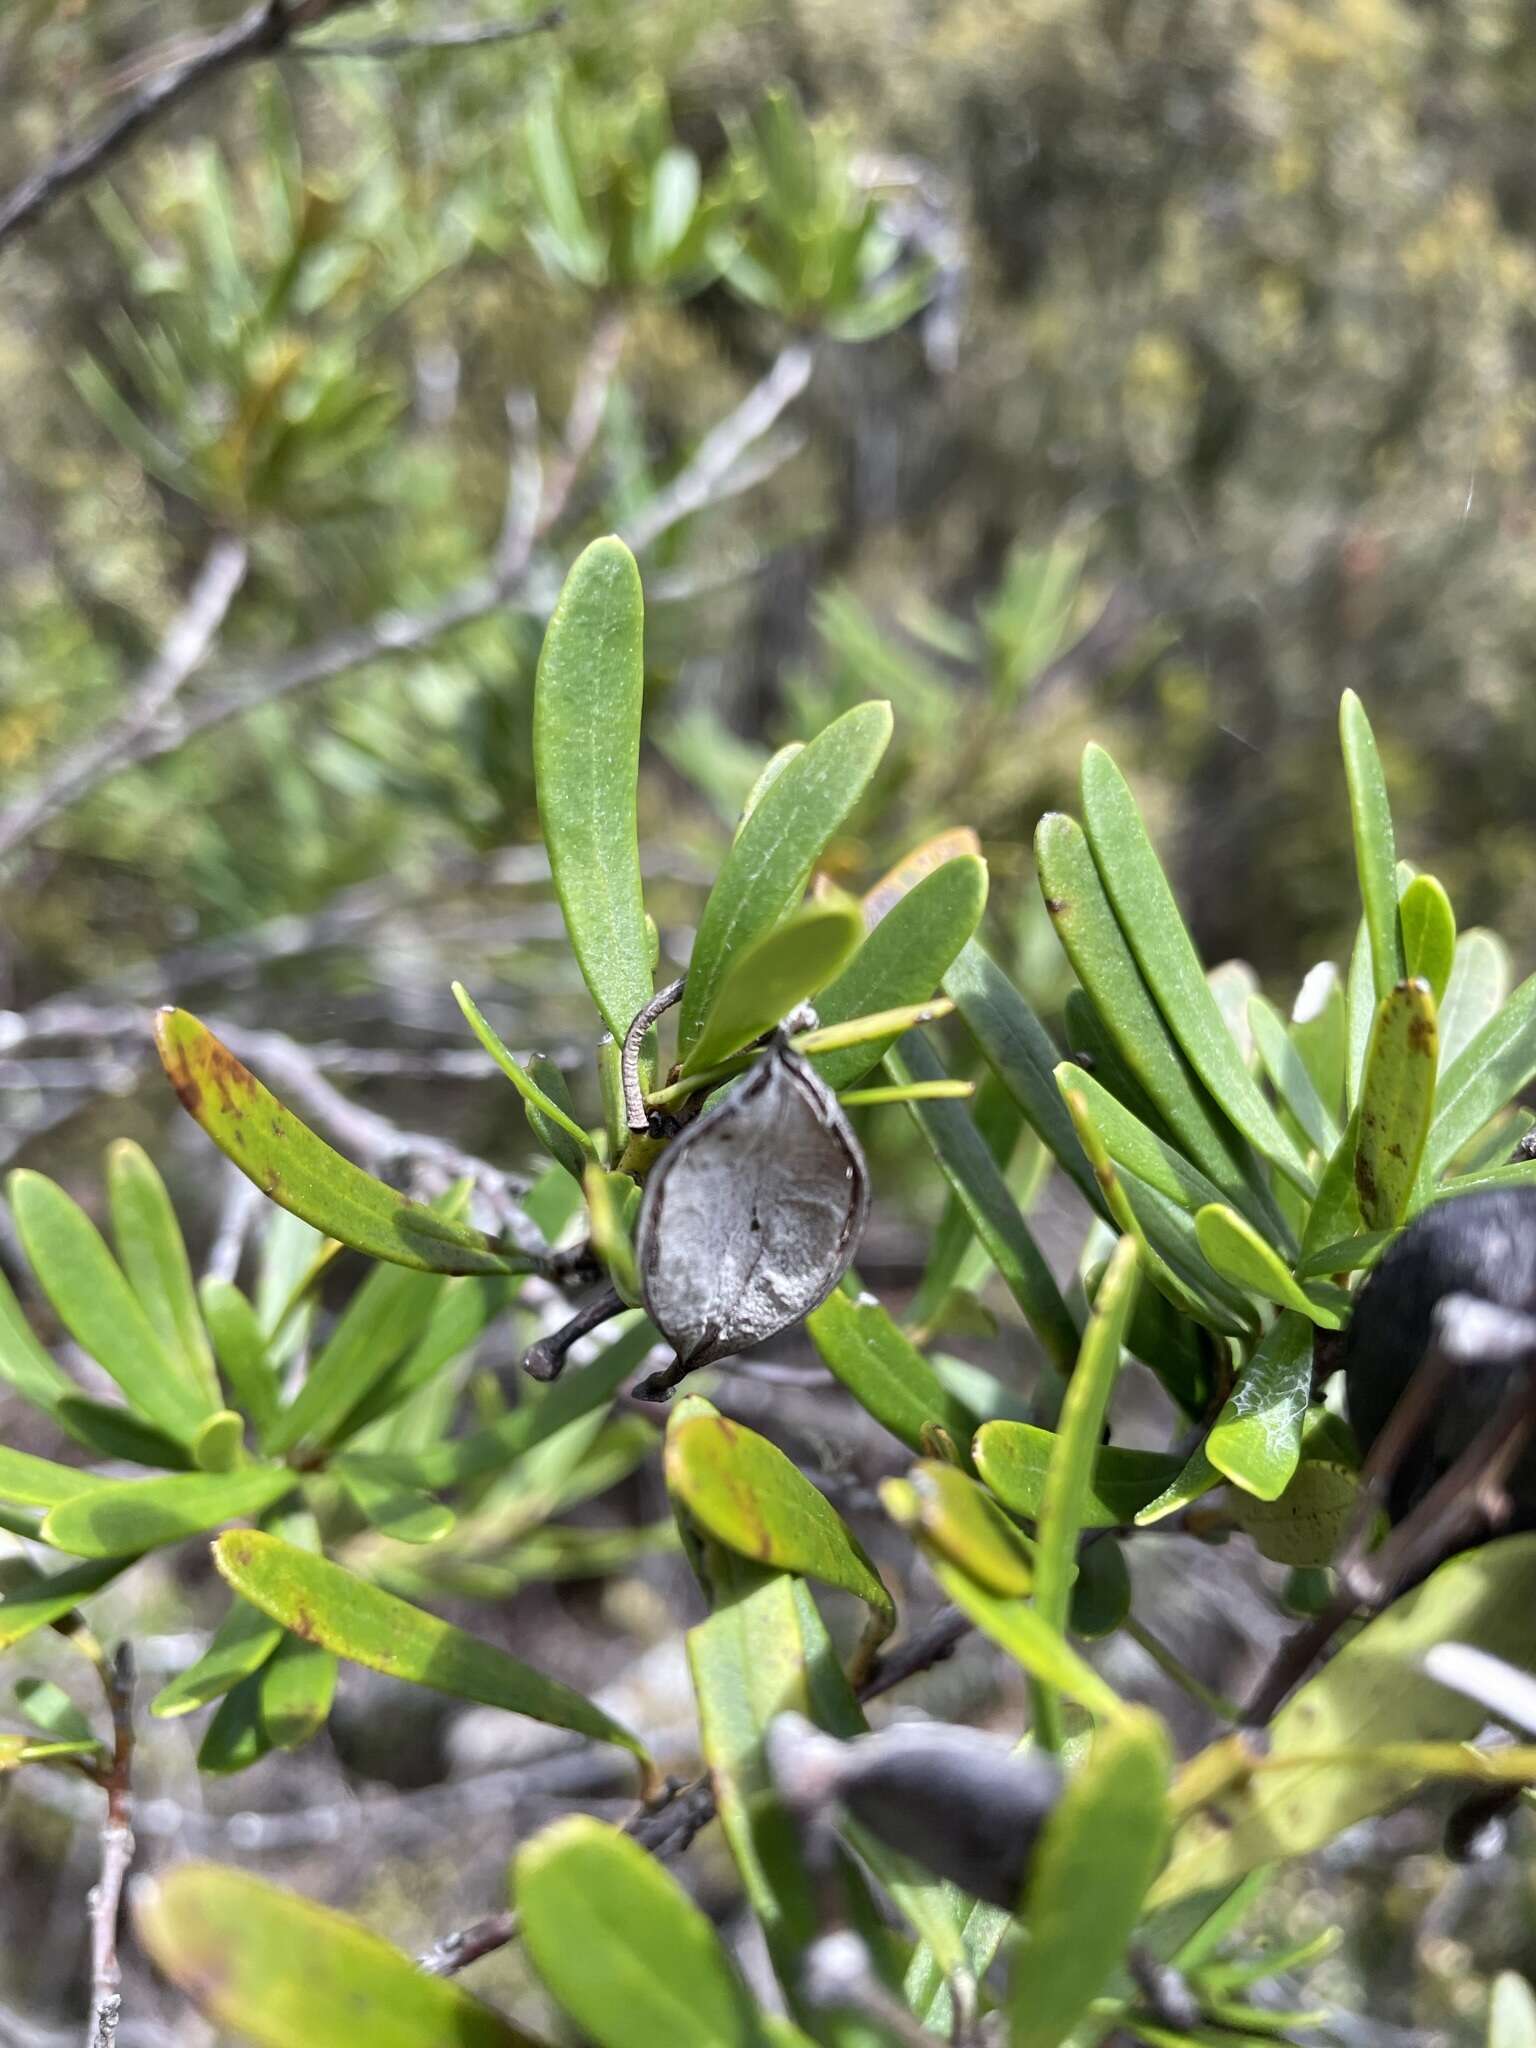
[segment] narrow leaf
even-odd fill
[[[636,799],[644,673],[642,589],[635,559],[621,540],[611,537],[592,542],[569,571],[546,632],[535,684],[533,728],[534,770],[542,830],[571,945],[595,1005],[619,1042],[653,991],[637,842]]]
[[[1348,1027],[1344,989],[1338,968],[1331,962],[1320,963],[1307,972],[1291,1012],[1291,1035],[1317,1093],[1335,1124],[1343,1112],[1346,1093],[1346,1067],[1348,1059]]]
[[[1054,1433],[1026,1423],[999,1420],[986,1423],[977,1434],[974,1447],[977,1469],[989,1488],[1009,1511],[1038,1522],[1055,1444]],[[1081,1499],[1082,1528],[1087,1529],[1126,1526],[1178,1476],[1181,1460],[1165,1453],[1106,1446],[1096,1450]]]
[[[328,1444],[368,1393],[422,1334],[443,1292],[445,1279],[396,1265],[383,1265],[372,1271],[352,1296],[290,1407],[279,1416],[267,1433],[267,1449],[274,1455],[283,1455],[302,1442]]]
[[[1340,1134],[1337,1121],[1319,1096],[1302,1051],[1275,1009],[1258,995],[1249,1002],[1249,1023],[1262,1064],[1281,1102],[1302,1129],[1309,1143],[1327,1159],[1337,1146]]]
[[[1434,999],[1426,983],[1405,982],[1389,991],[1379,1004],[1362,1078],[1355,1155],[1355,1180],[1363,1221],[1371,1230],[1395,1228],[1408,1213],[1434,1107],[1438,1048]]]
[[[1168,1026],[1193,1067],[1236,1127],[1305,1195],[1313,1193],[1313,1183],[1302,1158],[1257,1087],[1227,1029],[1126,781],[1105,751],[1091,744],[1085,751],[1082,772],[1084,822],[1094,859],[1118,920]]]
[[[1496,1112],[1505,1107],[1536,1074],[1536,978],[1535,974],[1522,983],[1449,1066],[1443,1060],[1434,1116],[1423,1158],[1421,1184],[1433,1183],[1461,1150]]]
[[[0,1445],[0,1500],[17,1505],[51,1508],[99,1487],[101,1482],[97,1475],[71,1468]]]
[[[455,1526],[454,1512],[424,1492],[407,1487],[342,1457],[331,1467],[350,1500],[368,1524],[396,1541],[414,1544],[435,1544]]]
[[[520,1714],[630,1749],[644,1761],[647,1754],[638,1740],[583,1697],[500,1650],[374,1586],[334,1564],[260,1531],[237,1531],[222,1536],[214,1546],[215,1564],[237,1593],[294,1632],[346,1658],[410,1682]]]
[[[1360,890],[1370,945],[1374,997],[1379,1004],[1407,974],[1399,925],[1395,843],[1389,801],[1374,737],[1361,701],[1353,690],[1346,690],[1340,702],[1340,736],[1347,782]]]
[[[1291,1482],[1301,1454],[1302,1430],[1312,1392],[1313,1324],[1302,1315],[1286,1311],[1279,1316],[1242,1371],[1207,1440],[1205,1450],[1214,1467],[1251,1495],[1264,1500],[1276,1500]]]
[[[119,1558],[75,1566],[61,1573],[45,1574],[17,1561],[0,1581],[0,1650],[8,1649],[38,1628],[51,1625],[120,1574],[129,1560]]]
[[[202,1282],[200,1293],[203,1312],[216,1351],[220,1372],[234,1400],[256,1428],[258,1442],[265,1448],[266,1435],[276,1421],[280,1405],[280,1382],[253,1306],[236,1286],[210,1276]]]
[[[679,1053],[686,1059],[697,1040],[733,954],[774,928],[801,898],[813,866],[869,782],[889,740],[892,720],[888,704],[870,703],[856,707],[833,722],[788,763],[764,793],[725,857],[700,920],[691,957],[678,1034]]]
[[[408,1958],[352,1919],[231,1868],[188,1862],[146,1885],[135,1898],[135,1922],[140,1939],[155,1962],[218,2029],[228,2029],[264,2048],[413,2048],[537,2048],[525,2034],[450,1981],[421,1972]]]
[[[806,1319],[806,1328],[828,1368],[853,1397],[872,1417],[914,1452],[922,1452],[933,1428],[943,1429],[965,1453],[975,1421],[967,1409],[946,1390],[928,1362],[872,1296],[855,1297],[838,1290]]]
[[[253,1465],[234,1473],[189,1473],[148,1480],[104,1483],[52,1510],[44,1524],[44,1540],[74,1555],[100,1559],[141,1554],[239,1518],[263,1513],[295,1489],[300,1475],[285,1468]]]
[[[33,1406],[54,1414],[60,1401],[78,1393],[75,1384],[57,1366],[35,1336],[5,1275],[0,1271],[0,1378]]]
[[[211,1347],[202,1320],[185,1243],[164,1183],[144,1150],[130,1140],[119,1140],[107,1153],[107,1185],[116,1249],[128,1281],[168,1353],[177,1362],[190,1389],[208,1408],[217,1408],[221,1400]]]
[[[480,1044],[523,1097],[525,1108],[556,1128],[583,1159],[596,1159],[596,1152],[590,1137],[563,1105],[558,1102],[522,1067],[483,1015],[461,982],[453,982],[451,988],[454,998]]]
[[[1235,1285],[1298,1312],[1323,1328],[1340,1329],[1344,1319],[1339,1310],[1314,1299],[1295,1280],[1277,1254],[1236,1211],[1217,1204],[1199,1211],[1194,1223],[1201,1248],[1213,1266]]]
[[[242,1679],[259,1670],[284,1639],[283,1627],[242,1600],[234,1599],[203,1655],[160,1690],[149,1706],[153,1715],[168,1719],[190,1712],[225,1694]]]
[[[302,1746],[326,1723],[333,1699],[337,1673],[337,1659],[331,1652],[289,1633],[262,1667],[259,1675],[260,1711],[264,1730],[272,1748],[290,1750]]]
[[[1457,941],[1455,915],[1445,888],[1433,876],[1422,874],[1412,878],[1399,901],[1399,922],[1404,950],[1406,978],[1426,981],[1437,1005],[1444,1001],[1452,972]]]
[[[708,1067],[771,1031],[801,1003],[836,977],[858,949],[865,932],[856,905],[808,903],[795,908],[783,922],[733,953],[726,963],[712,1001],[682,1065],[683,1077]]]
[[[1446,1072],[1487,1023],[1497,1014],[1510,994],[1511,970],[1508,949],[1495,933],[1475,927],[1457,938],[1452,971],[1438,1014],[1442,1072]]]
[[[985,863],[971,854],[947,860],[899,897],[876,923],[846,969],[818,995],[816,1007],[823,1027],[928,1001],[978,925],[986,899],[988,879]],[[835,1090],[847,1089],[875,1067],[896,1038],[895,1034],[817,1058],[815,1064],[823,1079]]]
[[[185,1108],[229,1158],[276,1203],[344,1244],[389,1262],[432,1272],[518,1272],[527,1262],[500,1249],[466,1223],[451,1221],[412,1201],[348,1161],[293,1116],[196,1018],[182,1010],[160,1010],[154,1025],[162,1062]]]

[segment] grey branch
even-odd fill
[[[260,0],[223,30],[198,43],[189,54],[155,71],[123,107],[91,135],[68,147],[23,180],[0,204],[0,247],[43,214],[59,199],[98,173],[147,128],[222,75],[249,62],[277,55],[297,29],[313,26],[364,0]]]
[[[394,36],[362,41],[290,41],[284,54],[309,59],[337,58],[395,60],[425,52],[468,49],[522,39],[553,30],[566,22],[565,7],[553,6],[534,16],[513,22],[455,24],[419,34]]]
[[[131,1773],[133,1752],[132,1701],[133,1666],[130,1646],[123,1641],[111,1662],[103,1659],[99,1668],[111,1715],[113,1734],[111,1762],[103,1768],[101,1782],[108,1798],[101,1834],[101,1871],[88,1899],[93,2000],[86,2048],[114,2048],[121,2014],[121,1973],[117,1951],[117,1935],[123,1888],[133,1857]]]
[[[212,542],[185,603],[166,634],[163,644],[135,687],[123,712],[109,719],[70,750],[38,784],[0,811],[0,859],[12,851],[43,823],[101,782],[117,765],[131,757],[136,744],[152,732],[184,684],[205,659],[244,580],[249,562],[245,542],[225,535]]]

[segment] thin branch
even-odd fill
[[[121,1973],[117,1951],[117,1934],[123,1888],[133,1856],[131,1773],[133,1753],[132,1698],[133,1667],[130,1645],[122,1641],[111,1661],[103,1658],[98,1667],[111,1715],[113,1734],[112,1758],[101,1777],[108,1804],[101,1831],[101,1872],[88,1900],[92,1982],[92,2008],[86,2048],[114,2048],[121,2012]]]
[[[543,496],[534,528],[535,539],[548,534],[564,513],[573,488],[590,455],[601,426],[627,334],[627,324],[621,312],[608,307],[597,320],[574,385],[567,412],[560,456],[545,479]]]
[[[134,689],[125,709],[73,747],[39,784],[0,812],[0,859],[10,852],[57,812],[68,807],[130,757],[135,742],[152,730],[181,688],[206,657],[246,576],[249,552],[243,540],[223,535],[212,543],[185,602],[166,635],[161,647]]]
[[[565,7],[556,5],[535,16],[523,20],[499,24],[458,24],[415,35],[402,35],[366,41],[327,41],[295,40],[288,45],[286,55],[311,59],[343,58],[392,60],[432,51],[470,49],[529,37],[561,27],[567,18]]]
[[[68,147],[23,180],[0,204],[0,248],[52,207],[61,197],[99,173],[144,130],[222,75],[249,62],[273,56],[286,46],[296,30],[317,25],[364,0],[256,0],[256,4],[223,30],[200,42],[188,55],[155,71],[135,95],[93,134]]]
[[[688,1781],[669,1781],[665,1798],[633,1813],[622,1829],[655,1856],[666,1859],[684,1853],[699,1833],[715,1817],[717,1801],[708,1775]],[[857,1690],[861,1703],[875,1697],[946,1659],[973,1624],[957,1608],[945,1607],[904,1645],[880,1660]],[[448,1976],[510,1943],[518,1933],[517,1914],[504,1910],[485,1916],[441,1938],[418,1959],[418,1966],[431,1975]]]

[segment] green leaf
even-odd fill
[[[1032,1128],[1095,1209],[1102,1213],[1102,1197],[1058,1089],[1059,1054],[1045,1029],[1027,1002],[979,944],[973,941],[965,947],[945,977],[944,986],[994,1073],[1007,1089]]]
[[[1085,1522],[1094,1464],[1112,1391],[1119,1371],[1123,1344],[1139,1281],[1138,1248],[1133,1237],[1120,1238],[1097,1295],[1065,1393],[1039,1516],[1035,1606],[1045,1622],[1059,1633],[1066,1631],[1070,1590],[1075,1571],[1078,1539]]]
[[[551,1995],[597,2048],[758,2048],[762,2039],[754,2007],[709,1920],[656,1859],[619,1831],[585,1815],[571,1815],[537,1835],[519,1851],[514,1865],[515,1900],[527,1953]]]
[[[1271,1561],[1299,1569],[1324,1567],[1332,1560],[1358,1502],[1359,1476],[1348,1466],[1324,1459],[1304,1457],[1283,1493],[1275,1500],[1259,1499],[1242,1492],[1230,1496],[1232,1514],[1262,1554]]]
[[[274,1455],[284,1455],[301,1443],[324,1445],[333,1441],[350,1415],[423,1332],[441,1298],[445,1279],[396,1265],[376,1267],[353,1294],[290,1407],[282,1412],[266,1434],[267,1449]]]
[[[1421,1669],[1423,1654],[1438,1641],[1469,1642],[1528,1671],[1534,1663],[1529,1617],[1536,1599],[1536,1534],[1499,1539],[1455,1557],[1354,1635],[1315,1678],[1303,1685],[1269,1725],[1263,1768],[1221,1790],[1216,1805],[1184,1822],[1169,1865],[1151,1895],[1154,1907],[1230,1882],[1265,1863],[1307,1855],[1356,1822],[1394,1806],[1410,1795],[1424,1771],[1400,1764],[1371,1768],[1361,1753],[1388,1745],[1469,1742],[1487,1718],[1481,1706],[1433,1682]]]
[[[1510,958],[1505,944],[1494,932],[1474,927],[1457,938],[1452,971],[1438,1014],[1442,1072],[1447,1072],[1478,1033],[1498,1013],[1508,996],[1511,980]]]
[[[1536,978],[1534,974],[1519,986],[1497,1014],[1482,1027],[1450,1065],[1442,1063],[1434,1116],[1424,1154],[1420,1179],[1420,1189],[1437,1179],[1466,1143],[1536,1075]]]
[[[526,1260],[503,1251],[470,1225],[450,1220],[409,1199],[345,1159],[288,1111],[200,1021],[183,1010],[167,1009],[156,1014],[155,1033],[163,1065],[187,1111],[225,1153],[274,1202],[339,1241],[384,1261],[432,1272],[503,1273],[524,1271]]]
[[[210,1473],[233,1472],[246,1462],[243,1417],[233,1410],[219,1409],[207,1417],[194,1436],[191,1447],[193,1466],[200,1471]]]
[[[1055,1442],[1054,1433],[1023,1422],[999,1420],[984,1424],[974,1440],[977,1469],[989,1488],[1011,1512],[1038,1522]],[[1095,1451],[1082,1498],[1082,1527],[1087,1530],[1131,1525],[1141,1510],[1158,1497],[1182,1470],[1181,1460],[1166,1453],[1105,1446]]]
[[[975,930],[986,902],[988,878],[985,862],[968,853],[945,861],[904,892],[875,924],[842,974],[819,994],[816,1007],[823,1027],[923,1002],[932,996]],[[836,1092],[851,1087],[881,1061],[895,1035],[836,1053],[819,1055],[813,1062],[824,1081]]]
[[[1272,1006],[1260,996],[1251,997],[1248,1010],[1250,1027],[1262,1063],[1281,1103],[1301,1128],[1309,1143],[1327,1159],[1332,1156],[1340,1137],[1337,1121],[1317,1093],[1303,1051]]]
[[[213,1356],[202,1320],[186,1246],[165,1185],[146,1153],[134,1142],[120,1139],[107,1150],[107,1182],[112,1225],[118,1256],[132,1290],[170,1357],[176,1362],[190,1391],[205,1408],[217,1409],[222,1401]]]
[[[204,1774],[233,1775],[247,1769],[267,1755],[273,1746],[261,1712],[261,1672],[260,1668],[237,1681],[222,1698],[203,1735],[196,1757],[198,1770]]]
[[[73,1555],[95,1558],[132,1556],[179,1541],[239,1517],[259,1515],[296,1488],[300,1475],[283,1467],[249,1466],[237,1472],[176,1474],[162,1478],[99,1483],[91,1490],[52,1509],[44,1524],[44,1540]]]
[[[111,1376],[137,1411],[178,1439],[188,1438],[206,1412],[207,1402],[195,1395],[156,1333],[98,1231],[78,1205],[50,1179],[23,1168],[11,1174],[7,1186],[18,1233],[41,1286],[70,1334]]]
[[[415,1544],[436,1543],[455,1526],[454,1512],[421,1490],[412,1489],[342,1457],[330,1467],[359,1514],[372,1527],[396,1541]]]
[[[1399,900],[1398,913],[1405,960],[1405,978],[1425,981],[1438,1005],[1444,1000],[1452,972],[1457,941],[1455,915],[1445,888],[1433,876],[1422,874],[1412,878]]]
[[[851,1593],[870,1608],[874,1625],[863,1647],[866,1658],[895,1627],[893,1599],[868,1556],[826,1498],[775,1445],[761,1435],[715,1412],[696,1407],[675,1417],[665,1437],[665,1475],[669,1491],[704,1533],[741,1555],[775,1569],[809,1577]]]
[[[162,1688],[150,1704],[150,1712],[160,1718],[173,1718],[194,1710],[227,1693],[237,1683],[260,1669],[285,1638],[284,1628],[242,1600],[234,1599],[202,1656]]]
[[[1348,1024],[1344,991],[1338,968],[1331,962],[1321,962],[1306,974],[1292,1009],[1290,1033],[1318,1096],[1335,1122],[1343,1111],[1346,1094],[1346,1067],[1348,1060]]]
[[[1301,1455],[1302,1429],[1312,1394],[1313,1324],[1301,1314],[1282,1312],[1245,1366],[1206,1441],[1205,1451],[1212,1465],[1246,1492],[1264,1500],[1276,1500],[1290,1484]]]
[[[220,1371],[234,1401],[255,1426],[258,1444],[265,1448],[268,1433],[275,1424],[280,1408],[280,1382],[254,1309],[244,1294],[232,1284],[209,1276],[202,1282],[200,1294],[203,1313],[214,1345]]]
[[[967,1409],[946,1390],[929,1363],[871,1295],[856,1298],[838,1289],[806,1321],[806,1328],[824,1362],[855,1400],[878,1422],[914,1452],[922,1452],[933,1428],[944,1429],[965,1455],[975,1421]]]
[[[1231,1201],[1253,1200],[1241,1140],[1202,1086],[1165,1026],[1113,912],[1086,836],[1073,819],[1054,813],[1042,817],[1035,836],[1036,863],[1048,913],[1098,1022],[1121,1059],[1189,1157]]]
[[[325,1724],[333,1699],[337,1673],[337,1659],[332,1653],[295,1635],[286,1634],[272,1656],[261,1667],[259,1679],[260,1711],[263,1728],[272,1748],[289,1750],[302,1746]]]
[[[53,1682],[29,1676],[18,1681],[14,1689],[18,1707],[27,1720],[46,1734],[63,1742],[80,1745],[88,1751],[102,1748],[87,1717],[64,1690]]]
[[[1410,1204],[1434,1109],[1438,1048],[1434,998],[1425,983],[1405,982],[1389,991],[1379,1004],[1367,1054],[1359,1099],[1354,1171],[1362,1218],[1370,1230],[1391,1229],[1404,1220]]]
[[[1156,1497],[1137,1510],[1134,1521],[1138,1527],[1151,1526],[1224,1484],[1224,1477],[1210,1461],[1203,1443],[1196,1446],[1183,1465]]]
[[[1359,924],[1350,960],[1346,988],[1347,1059],[1346,1068],[1346,1100],[1351,1113],[1357,1105],[1367,1049],[1376,1009],[1369,933],[1363,918]]]
[[[59,1402],[78,1393],[75,1384],[62,1372],[36,1338],[6,1277],[0,1272],[0,1379],[12,1387],[26,1401],[45,1412],[56,1413]]]
[[[71,1468],[0,1445],[0,1500],[18,1505],[52,1508],[100,1486],[101,1481],[95,1474]]]
[[[35,1630],[63,1619],[82,1601],[116,1578],[131,1560],[118,1558],[76,1566],[56,1575],[39,1572],[19,1560],[9,1560],[0,1587],[0,1651],[9,1648]]]
[[[892,722],[888,704],[861,704],[837,719],[788,762],[762,796],[725,857],[701,917],[692,952],[678,1031],[679,1054],[686,1060],[697,1041],[733,956],[778,925],[799,902],[817,859],[865,789],[889,740]]]
[[[1355,1177],[1355,1161],[1358,1132],[1358,1104],[1351,1114],[1337,1148],[1325,1167],[1303,1234],[1300,1265],[1307,1266],[1324,1247],[1366,1234]]]
[[[533,1101],[524,1103],[524,1115],[535,1141],[574,1178],[579,1178],[583,1163],[596,1152],[588,1136],[585,1145],[572,1136],[566,1122],[558,1122]],[[552,1059],[536,1052],[528,1058],[527,1079],[568,1123],[581,1129],[564,1075]]]
[[[535,683],[533,726],[534,771],[542,831],[570,942],[593,1001],[615,1039],[621,1042],[634,1016],[649,1002],[653,989],[637,842],[636,797],[644,675],[644,603],[635,557],[621,541],[610,536],[591,543],[570,569],[546,631]]]
[[[940,1100],[912,1103],[910,1112],[928,1140],[945,1177],[967,1209],[977,1232],[1004,1281],[1049,1356],[1059,1365],[1067,1366],[1077,1353],[1077,1327],[1045,1260],[985,1142],[962,1103]],[[918,1032],[908,1032],[884,1062],[894,1082],[901,1085],[946,1078],[936,1055]]]
[[[1375,740],[1361,701],[1353,690],[1345,690],[1340,702],[1340,736],[1347,782],[1360,891],[1369,938],[1375,1001],[1379,1004],[1407,974],[1399,922],[1396,853],[1390,806]]]
[[[1214,1267],[1235,1285],[1299,1313],[1323,1328],[1339,1329],[1345,1319],[1339,1310],[1313,1299],[1293,1277],[1272,1247],[1236,1212],[1219,1204],[1198,1211],[1194,1224],[1201,1249]]]
[[[1065,1060],[1054,1067],[1053,1082],[1068,1122],[1072,1121],[1066,1100],[1072,1092],[1080,1093],[1110,1160],[1193,1216],[1203,1206],[1224,1201],[1220,1189],[1178,1151],[1163,1141],[1083,1068]]]
[[[1504,1970],[1495,1978],[1489,2002],[1487,2048],[1536,2048],[1536,1997],[1527,1981],[1513,1971]]]
[[[553,1127],[551,1144],[557,1135],[566,1139],[565,1147],[553,1155],[580,1179],[583,1164],[573,1164],[571,1156],[583,1163],[598,1157],[590,1137],[562,1103],[558,1101],[523,1068],[485,1018],[461,982],[451,983],[453,996],[480,1044],[519,1092],[530,1117],[537,1115],[543,1124]]]
[[[530,2038],[449,1980],[425,1974],[401,1953],[355,1921],[234,1869],[188,1861],[146,1885],[136,1896],[134,1918],[139,1938],[154,1961],[214,2025],[266,2048],[437,2048],[536,2048]]]
[[[802,1002],[840,974],[864,937],[863,921],[855,904],[806,903],[796,907],[782,923],[730,954],[708,1010],[682,1066],[683,1077],[708,1067],[772,1030]]]
[[[498,1649],[372,1585],[336,1565],[261,1531],[227,1532],[214,1546],[215,1564],[236,1592],[293,1632],[344,1657],[402,1679],[625,1747],[646,1762],[644,1745],[585,1698]]]
[[[1163,1017],[1188,1060],[1234,1125],[1306,1196],[1314,1191],[1305,1163],[1255,1083],[1225,1025],[1173,895],[1123,776],[1104,750],[1091,744],[1085,751],[1082,770],[1084,824],[1095,861],[1116,916]]]
[[[1073,1773],[1035,1851],[1019,1918],[1026,1940],[1015,1961],[1009,1990],[1009,2048],[1056,2048],[1080,2022],[1121,1961],[1140,1920],[1146,1895],[1163,1861],[1169,1830],[1169,1747],[1160,1722],[1146,1709],[1133,1709],[1099,1731],[1086,1762]]]

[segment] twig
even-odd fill
[[[107,1809],[101,1832],[100,1875],[88,1898],[92,1980],[92,2009],[86,2048],[114,2048],[121,2012],[121,1972],[117,1952],[117,1933],[123,1888],[133,1857],[131,1774],[133,1751],[132,1700],[133,1665],[130,1645],[124,1640],[110,1661],[103,1657],[97,1664],[111,1714],[113,1733],[112,1757],[100,1778],[107,1795]]]
[[[627,334],[627,322],[617,310],[610,307],[599,314],[574,386],[566,417],[560,457],[548,472],[533,534],[538,539],[549,533],[565,510],[572,489],[591,452],[601,426]]]
[[[424,33],[381,38],[369,41],[323,41],[297,40],[288,44],[286,55],[311,59],[343,58],[393,60],[423,52],[466,49],[526,38],[562,26],[567,17],[565,7],[556,5],[528,19],[502,24],[457,24]]]
[[[223,30],[200,42],[190,54],[153,73],[129,102],[93,134],[66,148],[23,180],[0,204],[0,247],[41,216],[59,199],[103,169],[145,129],[223,74],[246,63],[275,55],[299,28],[312,27],[363,0],[256,0],[256,4]]]
[[[717,1801],[708,1775],[688,1781],[669,1783],[665,1799],[639,1808],[624,1825],[624,1830],[652,1854],[664,1859],[684,1853],[700,1831],[715,1817]],[[880,1660],[857,1690],[861,1703],[875,1697],[948,1657],[973,1624],[954,1607],[946,1607],[923,1627],[910,1642]],[[420,1969],[445,1977],[513,1941],[519,1928],[514,1912],[499,1910],[439,1939],[418,1959]]]
[[[724,495],[733,495],[732,474],[755,444],[762,440],[809,383],[816,355],[809,344],[796,342],[783,349],[767,373],[732,412],[703,438],[686,468],[621,529],[621,535],[638,555],[674,526]]]
[[[179,690],[206,657],[244,579],[248,564],[247,544],[236,537],[221,536],[212,543],[183,606],[166,635],[161,648],[134,689],[126,708],[72,748],[37,786],[0,811],[0,859],[12,851],[55,814],[94,787],[130,754],[135,742],[150,733]]]

